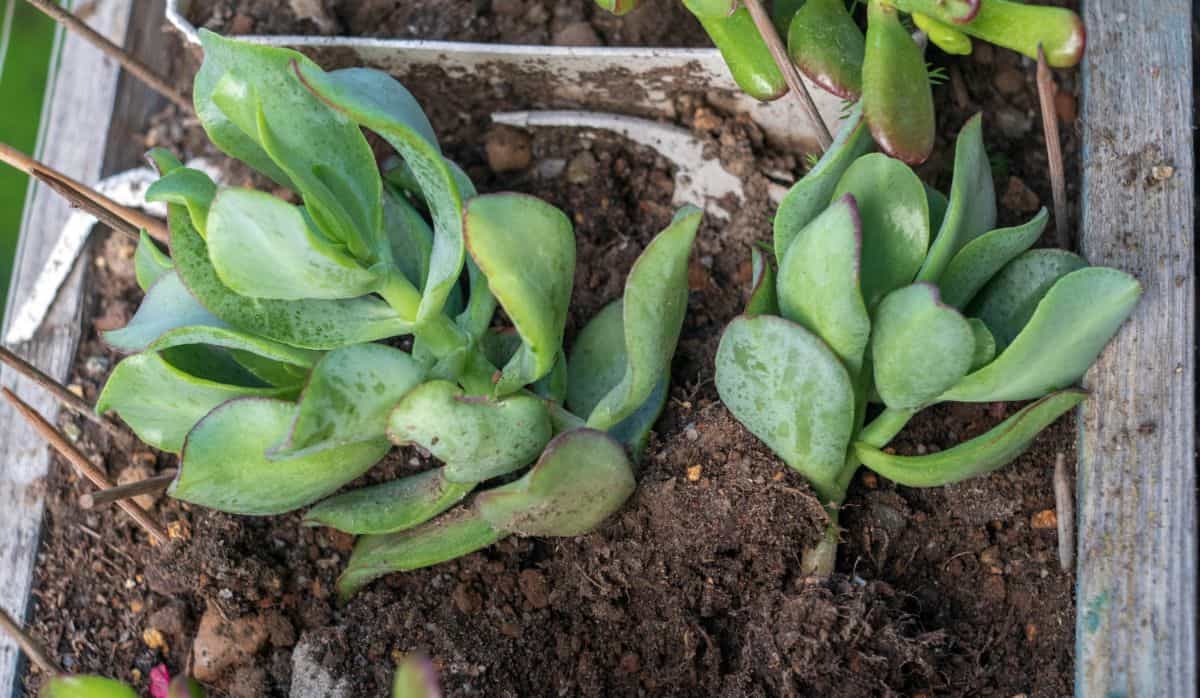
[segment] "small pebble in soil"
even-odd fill
[[[131,484],[146,479],[155,475],[155,470],[141,463],[126,466],[118,475],[116,484],[121,486]],[[153,508],[161,496],[162,492],[139,495],[133,499],[143,508],[149,510]]]
[[[111,363],[108,357],[100,356],[90,356],[85,360],[84,367],[84,371],[86,375],[92,378],[98,378],[104,375],[108,370]]]
[[[505,125],[498,125],[489,132],[486,138],[485,149],[489,168],[494,172],[499,173],[522,170],[529,167],[532,157],[531,139],[525,131]]]
[[[1025,77],[1020,71],[1015,68],[1006,68],[997,72],[994,78],[995,85],[1002,94],[1009,95],[1015,95],[1023,91],[1025,86]]]
[[[1046,509],[1032,514],[1031,521],[1031,527],[1040,530],[1048,530],[1057,528],[1057,516],[1055,510],[1051,509]]]
[[[1020,213],[1030,213],[1037,210],[1040,206],[1040,200],[1037,194],[1030,189],[1021,178],[1010,176],[1004,193],[1001,198],[1002,205],[1010,210]]]
[[[699,481],[702,475],[702,465],[695,465],[687,468],[687,479],[692,482]]]
[[[590,181],[595,173],[597,166],[597,161],[594,155],[590,151],[584,150],[572,158],[566,167],[565,174],[566,178],[569,183],[578,185],[585,184]]]
[[[555,46],[599,46],[603,43],[598,35],[589,22],[583,21],[571,22],[553,35],[552,41]]]
[[[1175,168],[1173,166],[1165,164],[1162,164],[1152,167],[1152,175],[1155,180],[1162,181],[1172,178],[1175,172]]]

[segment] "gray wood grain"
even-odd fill
[[[62,51],[50,80],[37,156],[44,162],[86,183],[101,177],[112,109],[118,86],[118,65],[81,40],[69,35],[63,38]],[[5,404],[0,409],[0,602],[17,619],[26,618],[44,505],[45,479],[50,456],[44,442]],[[85,253],[64,285],[44,325],[34,340],[12,349],[58,380],[67,378],[81,333],[83,288],[90,257]],[[28,293],[71,209],[51,190],[35,185],[25,211],[8,299],[8,312]],[[96,30],[120,43],[125,37],[133,0],[107,0],[96,4],[88,22]],[[0,385],[8,386],[50,420],[55,418],[58,408],[44,392],[6,369],[0,369]],[[15,647],[7,638],[0,638],[0,697],[19,694],[21,663]]]
[[[1196,696],[1196,534],[1194,318],[1194,229],[1192,3],[1188,0],[1130,3],[1123,0],[1084,0],[1088,45],[1084,67],[1082,252],[1093,263],[1118,267],[1137,276],[1146,293],[1131,319],[1087,376],[1084,385],[1093,392],[1083,412],[1078,481],[1080,537],[1077,600],[1077,694],[1084,697],[1172,698]]]

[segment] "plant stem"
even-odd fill
[[[413,327],[413,333],[423,341],[436,358],[442,358],[462,348],[468,343],[464,333],[448,318],[440,312],[436,317]],[[420,294],[407,279],[397,270],[393,269],[388,279],[378,292],[384,299],[402,318],[411,319],[417,316],[421,298]]]
[[[788,85],[790,90],[801,103],[803,109],[816,130],[819,144],[822,151],[828,150],[833,140],[832,136],[804,83],[797,68],[791,59],[770,17],[759,0],[743,0],[759,32]]]
[[[800,572],[802,576],[821,579],[826,578],[835,571],[840,529],[838,522],[838,512],[836,508],[826,507],[830,520],[823,534],[822,540],[812,547],[805,549],[802,554]]]
[[[71,31],[77,33],[103,53],[117,61],[121,66],[149,87],[177,105],[188,114],[194,113],[191,102],[148,66],[125,50],[91,28],[77,17],[48,0],[27,0],[31,5]]]
[[[43,647],[26,632],[6,610],[0,607],[0,628],[8,634],[28,657],[35,664],[48,674],[52,676],[62,674],[61,670],[54,661],[50,659]]]
[[[891,441],[916,413],[918,410],[903,410],[887,408],[868,424],[862,428],[855,439],[864,442],[876,448],[881,448]]]
[[[1037,83],[1044,134],[1047,150],[1049,171],[1055,215],[1057,242],[1062,249],[1071,249],[1071,244],[1067,213],[1063,159],[1054,97],[1057,90],[1051,71],[1046,61],[1044,50],[1039,43],[1038,50]]]

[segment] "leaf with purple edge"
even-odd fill
[[[962,379],[970,369],[975,355],[975,337],[969,322],[956,310],[942,303],[936,287],[927,283],[918,283],[894,291],[884,298],[876,311],[872,331],[871,344],[876,388],[884,404],[893,409],[908,410],[924,407]]]
[[[786,36],[789,56],[807,77],[822,88],[844,99],[857,100],[862,93],[862,72],[865,47],[864,35],[847,10],[843,0],[808,0],[792,17]]]
[[[863,70],[863,112],[875,141],[886,152],[910,164],[921,164],[931,155],[935,137],[935,124],[932,91],[923,54],[901,22],[895,8],[880,0],[868,0],[868,25]]]

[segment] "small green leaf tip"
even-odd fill
[[[431,661],[425,656],[421,654],[407,654],[397,667],[393,687],[393,698],[441,698],[441,693],[439,687],[437,673]]]
[[[40,698],[137,698],[137,693],[124,683],[111,679],[95,676],[57,676],[48,680],[39,693]]]
[[[595,0],[596,4],[601,8],[615,15],[620,16],[628,13],[640,6],[642,0]]]

